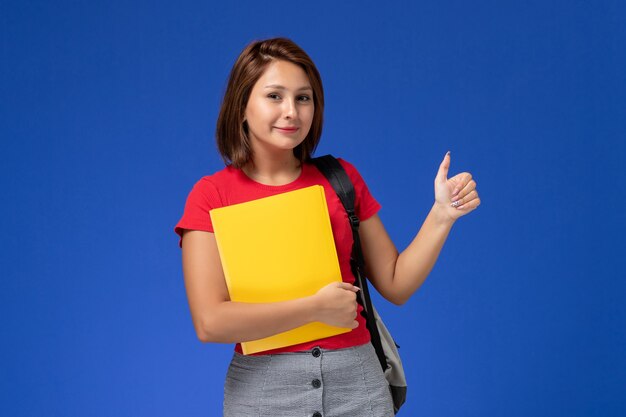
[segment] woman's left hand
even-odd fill
[[[480,199],[476,189],[476,183],[471,174],[467,172],[460,173],[451,178],[447,178],[450,164],[450,152],[447,152],[440,166],[434,183],[435,187],[435,203],[445,215],[453,221],[470,212],[477,208],[480,203]]]

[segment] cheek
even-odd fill
[[[312,126],[314,111],[313,109],[307,109],[301,111],[299,115],[302,127],[303,128],[301,133],[303,141],[309,133]]]
[[[246,118],[249,122],[253,124],[266,121],[271,118],[271,108],[256,100],[255,101],[251,100],[246,108]]]
[[[313,120],[314,114],[314,109],[312,105],[309,109],[308,107],[305,112],[304,111],[302,117],[305,121],[306,119],[306,124],[311,125]]]

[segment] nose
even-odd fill
[[[286,99],[288,100],[284,100],[284,117],[287,118],[292,119],[297,117],[297,107],[294,99]]]

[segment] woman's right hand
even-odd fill
[[[316,320],[329,325],[340,327],[353,329],[359,326],[356,320],[357,310],[356,294],[359,290],[359,288],[351,284],[343,282],[333,282],[320,289],[314,296],[317,305],[316,312]]]

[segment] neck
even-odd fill
[[[247,176],[256,181],[268,185],[282,185],[287,184],[297,179],[301,171],[301,165],[299,160],[294,155],[290,149],[288,152],[278,154],[264,155],[260,155],[254,154],[251,161],[241,168]]]

